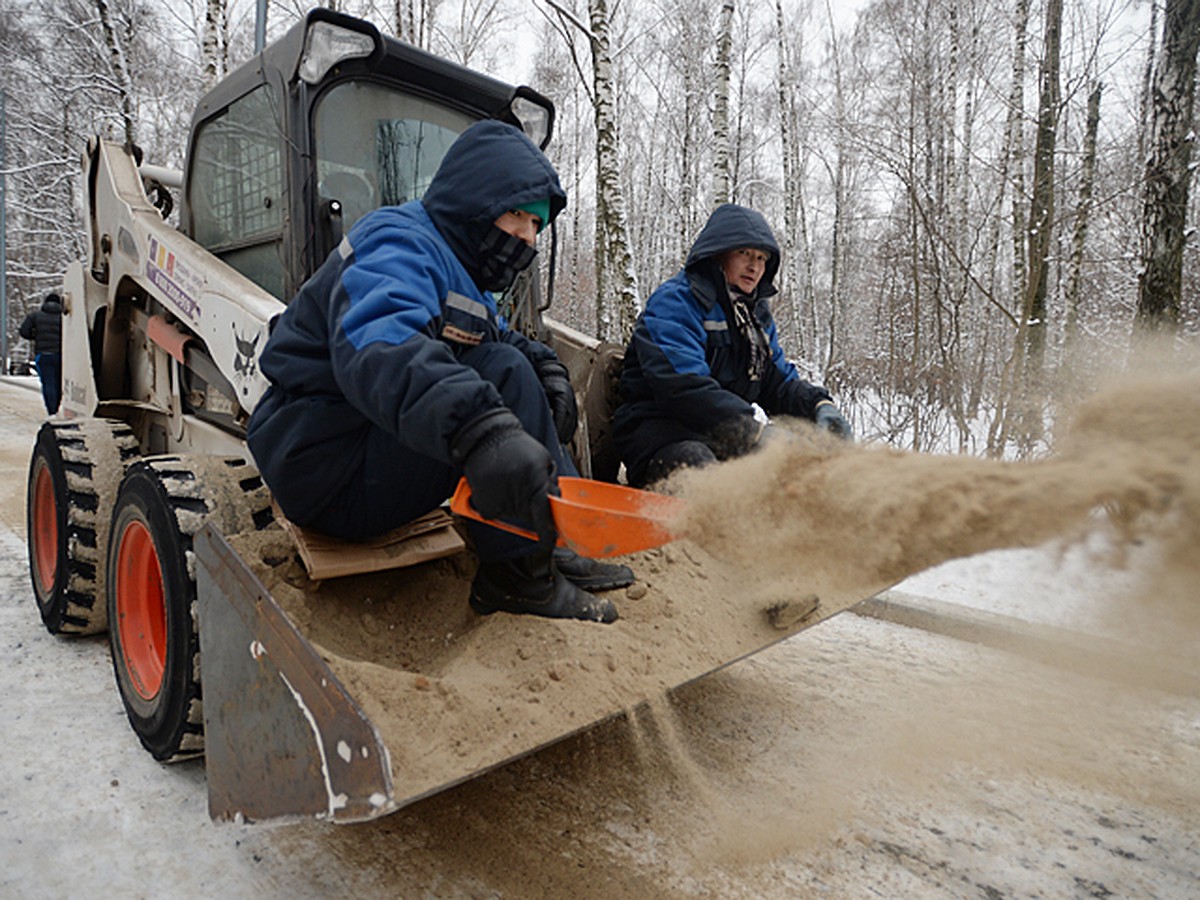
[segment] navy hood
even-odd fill
[[[719,284],[724,284],[724,277],[720,270],[719,257],[728,251],[746,247],[761,249],[769,255],[759,284],[756,296],[766,298],[778,293],[773,281],[780,265],[780,250],[772,231],[765,218],[755,210],[735,204],[726,203],[714,210],[692,246],[684,265],[694,289],[706,294],[696,276],[701,275],[713,280],[720,279]]]
[[[550,220],[554,219],[566,205],[566,196],[553,166],[539,148],[519,129],[497,120],[483,120],[467,128],[449,148],[421,201],[438,230],[471,275],[478,274],[480,246],[490,227],[500,215],[516,207],[548,199]]]

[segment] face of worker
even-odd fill
[[[542,225],[541,218],[525,210],[514,209],[506,212],[497,218],[494,224],[506,233],[523,241],[530,246],[535,246],[537,235]]]
[[[754,248],[740,248],[729,251],[721,257],[721,263],[727,283],[748,295],[754,292],[763,276],[768,258],[767,252]]]

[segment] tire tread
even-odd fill
[[[196,757],[203,754],[203,710],[198,606],[193,538],[207,522],[225,534],[256,528],[264,513],[272,517],[269,494],[255,468],[241,458],[218,458],[169,455],[142,459],[140,465],[152,473],[169,505],[183,555],[189,587],[191,631],[189,642],[192,656],[185,696],[179,700],[188,704],[179,733],[166,742],[168,746],[152,753],[162,762],[174,762]]]
[[[44,426],[52,429],[66,481],[66,578],[62,590],[46,604],[42,619],[52,633],[78,635],[102,633],[107,627],[107,608],[104,599],[104,565],[100,539],[115,501],[117,478],[103,483],[97,480],[96,474],[115,466],[119,475],[139,453],[138,444],[129,426],[116,420],[102,419],[52,420]]]

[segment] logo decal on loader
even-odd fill
[[[255,335],[251,341],[238,334],[236,325],[233,325],[236,350],[234,362],[234,371],[238,374],[248,378],[253,376],[256,370],[256,347],[261,334]]]
[[[146,266],[146,273],[150,281],[162,289],[166,296],[189,321],[198,323],[200,305],[195,298],[202,287],[202,280],[167,247],[155,238],[151,238],[149,245],[149,256]]]

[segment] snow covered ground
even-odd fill
[[[36,382],[5,380],[0,386],[0,698],[0,896],[38,897],[613,896],[1195,897],[1200,873],[1200,690],[1169,691],[1083,676],[990,648],[846,613],[682,692],[675,701],[556,747],[365,826],[307,823],[273,827],[215,824],[207,817],[203,763],[160,766],[142,751],[125,721],[104,638],[57,640],[42,629],[29,588],[24,538],[25,467],[42,412]],[[901,590],[1039,623],[1122,638],[1122,620],[1103,599],[1128,588],[1129,575],[1105,569],[1086,546],[1061,555],[1052,549],[998,552],[941,566],[907,580]]]

